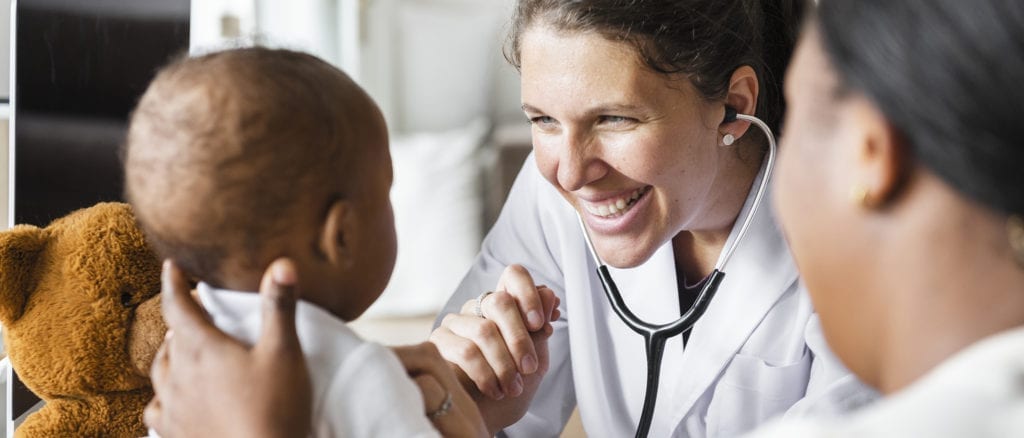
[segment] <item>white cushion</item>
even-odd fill
[[[455,289],[479,250],[483,235],[482,224],[483,209],[480,159],[480,147],[489,129],[488,121],[478,119],[461,128],[437,133],[423,133],[393,138],[391,148],[394,173],[394,184],[391,193],[398,239],[398,254],[394,274],[384,294],[367,312],[367,316],[375,317],[420,315],[436,313]]]

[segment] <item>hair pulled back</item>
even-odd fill
[[[623,42],[633,46],[642,62],[654,71],[668,75],[683,74],[691,81],[704,98],[711,101],[725,98],[733,71],[746,64],[754,69],[758,77],[760,93],[755,114],[778,133],[785,107],[782,91],[782,81],[794,47],[803,13],[807,8],[807,2],[802,0],[519,0],[514,14],[506,55],[510,62],[519,69],[522,36],[533,26],[548,26],[564,32],[595,32],[610,40]]]

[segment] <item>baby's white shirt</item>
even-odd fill
[[[310,374],[313,391],[313,437],[440,437],[439,433],[425,416],[422,395],[392,351],[384,346],[361,339],[341,320],[314,304],[299,300],[296,311],[296,328]],[[201,282],[198,287],[199,298],[215,325],[223,331],[249,345],[253,345],[261,332],[261,299],[257,293],[233,291],[213,288]]]

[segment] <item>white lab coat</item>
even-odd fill
[[[807,294],[799,287],[796,269],[767,204],[759,212],[725,270],[725,278],[704,316],[695,324],[685,351],[679,336],[666,343],[651,437],[732,437],[749,430],[773,416],[792,411],[830,413],[843,412],[875,399],[876,393],[859,383],[828,352]],[[557,436],[577,404],[585,430],[592,436],[633,436],[641,412],[646,380],[645,348],[642,337],[629,329],[609,307],[571,206],[542,178],[531,155],[517,178],[498,221],[486,237],[480,255],[441,314],[457,312],[464,302],[493,287],[505,266],[515,263],[525,266],[538,284],[548,284],[561,298],[562,318],[554,324],[555,332],[549,341],[550,368],[524,419],[503,432],[509,436],[538,437]],[[664,244],[647,262],[633,269],[610,269],[627,305],[642,319],[662,324],[680,317],[674,256],[671,243]],[[738,221],[729,239],[730,245],[742,221]],[[742,214],[751,206],[752,193]]]
[[[980,341],[951,357],[905,389],[848,417],[825,419],[783,419],[757,431],[748,438],[846,438],[869,437],[990,438],[1024,436],[1024,356],[1024,327],[1018,327]]]

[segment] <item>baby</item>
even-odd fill
[[[439,436],[423,412],[421,393],[389,349],[362,340],[344,324],[362,314],[381,294],[390,277],[396,255],[396,239],[389,195],[392,173],[385,123],[376,105],[363,90],[341,71],[310,55],[288,51],[254,48],[221,52],[176,62],[159,73],[140,101],[131,119],[125,155],[126,195],[154,248],[199,281],[198,296],[218,328],[251,345],[260,332],[260,298],[254,293],[266,266],[281,256],[293,260],[302,283],[302,299],[296,313],[298,333],[310,370],[314,393],[314,436]]]

